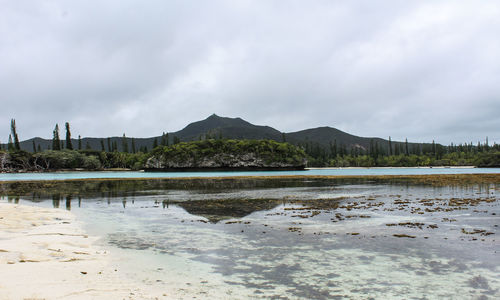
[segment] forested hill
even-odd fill
[[[202,139],[208,137],[217,138],[221,137],[231,139],[256,139],[254,140],[265,139],[274,140],[278,141],[282,139],[282,133],[274,128],[267,126],[260,126],[252,124],[240,118],[233,118],[221,117],[214,114],[207,118],[207,119],[192,123],[187,126],[183,129],[171,134],[180,138],[181,141],[190,141]]]
[[[252,124],[240,118],[221,117],[214,114],[203,120],[191,123],[181,130],[174,132],[169,132],[162,135],[146,138],[132,138],[127,136],[94,138],[85,137],[78,141],[76,132],[73,132],[72,144],[75,149],[87,149],[111,151],[115,150],[124,151],[124,139],[127,143],[128,151],[151,150],[154,146],[164,144],[172,144],[176,142],[201,140],[209,138],[220,139],[268,139],[281,142],[285,141],[306,148],[310,151],[325,151],[330,152],[334,146],[340,151],[348,151],[355,149],[362,151],[369,151],[376,147],[383,151],[388,149],[389,141],[381,138],[372,138],[355,136],[331,127],[323,127],[301,130],[301,131],[285,133],[268,126],[261,126]],[[21,149],[32,152],[36,149],[46,150],[52,148],[53,143],[51,139],[37,138],[25,140],[20,143]],[[403,142],[393,142],[392,145],[403,151]],[[410,150],[422,145],[409,143]],[[64,132],[61,132],[61,141],[64,142]]]

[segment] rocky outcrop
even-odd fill
[[[146,162],[145,167],[146,170],[171,170],[180,171],[190,169],[196,170],[217,169],[240,169],[244,170],[249,169],[269,169],[304,168],[306,155],[303,150],[295,146],[285,143],[280,143],[270,140],[235,140],[209,139],[192,142],[175,144],[170,146],[159,147],[155,148]]]
[[[305,160],[300,163],[289,163],[281,161],[270,161],[258,156],[254,153],[235,154],[223,153],[196,159],[192,157],[184,159],[178,159],[174,158],[166,159],[160,156],[153,156],[148,159],[145,165],[145,169],[169,169],[192,168],[299,168],[305,166]]]

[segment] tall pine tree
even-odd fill
[[[8,151],[14,151],[15,149],[12,138],[12,134],[9,134],[8,147]]]
[[[52,149],[53,150],[61,150],[61,144],[59,134],[59,128],[57,123],[53,132]]]
[[[15,119],[11,119],[11,133],[14,140],[14,146],[15,150],[20,150],[20,144],[17,132],[16,127]]]
[[[393,153],[392,148],[392,143],[390,135],[389,138],[388,142],[389,152],[389,156],[392,156]]]
[[[66,148],[70,150],[74,150],[73,149],[71,138],[71,135],[69,122],[67,122],[65,123],[66,135]]]
[[[124,132],[122,139],[122,151],[126,153],[130,152],[129,151],[128,146],[128,142],[125,134]]]
[[[161,145],[163,146],[167,146],[167,138],[165,134],[165,132],[162,133],[161,141]]]
[[[136,150],[135,139],[133,138],[132,137],[131,146],[132,153],[136,153]]]

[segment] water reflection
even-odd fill
[[[282,200],[272,199],[217,199],[215,200],[204,200],[186,201],[178,202],[177,206],[182,207],[187,212],[193,215],[201,216],[207,219],[212,223],[216,223],[222,220],[234,218],[242,218],[251,214],[257,211],[271,210],[280,204]]]

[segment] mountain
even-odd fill
[[[269,139],[281,142],[284,140],[293,144],[305,146],[306,144],[320,147],[328,150],[335,141],[338,147],[344,146],[348,149],[355,148],[365,149],[370,149],[370,145],[376,143],[382,148],[387,149],[388,143],[386,139],[355,136],[337,129],[330,127],[321,127],[303,130],[295,132],[285,133],[268,126],[254,125],[240,118],[235,118],[221,117],[214,114],[203,120],[191,123],[184,128],[178,131],[168,133],[169,143],[173,143],[174,137],[178,138],[182,141],[190,141],[211,138],[248,139]],[[81,138],[82,149],[90,148],[96,150],[102,150],[102,144],[104,144],[104,149],[108,151],[108,140],[110,145],[116,143],[118,150],[122,151],[123,137],[107,137],[105,138]],[[52,145],[52,140],[37,137],[20,142],[22,150],[33,151],[33,142],[43,150],[49,149]],[[162,136],[142,138],[134,138],[134,142],[137,150],[142,147],[146,147],[150,150],[155,142],[160,143]],[[78,149],[78,139],[72,139],[73,148]],[[127,136],[128,148],[131,149],[131,138]],[[403,142],[393,142],[394,145],[399,145]]]
[[[240,118],[235,118],[221,117],[214,114],[204,120],[192,123],[181,130],[173,133],[173,135],[179,137],[183,141],[190,141],[204,138],[208,135],[210,137],[216,138],[220,137],[232,139],[262,139],[281,140],[282,133],[274,128],[267,126],[262,126],[254,125]]]
[[[369,149],[371,143],[377,143],[384,147],[388,145],[388,141],[380,138],[363,137],[355,136],[334,128],[328,127],[317,127],[319,128],[308,129],[300,131],[288,133],[285,136],[287,141],[293,144],[298,144],[310,142],[314,144],[318,144],[323,147],[330,147],[330,145],[336,142],[338,146],[344,145],[348,148],[357,147],[363,149]]]

